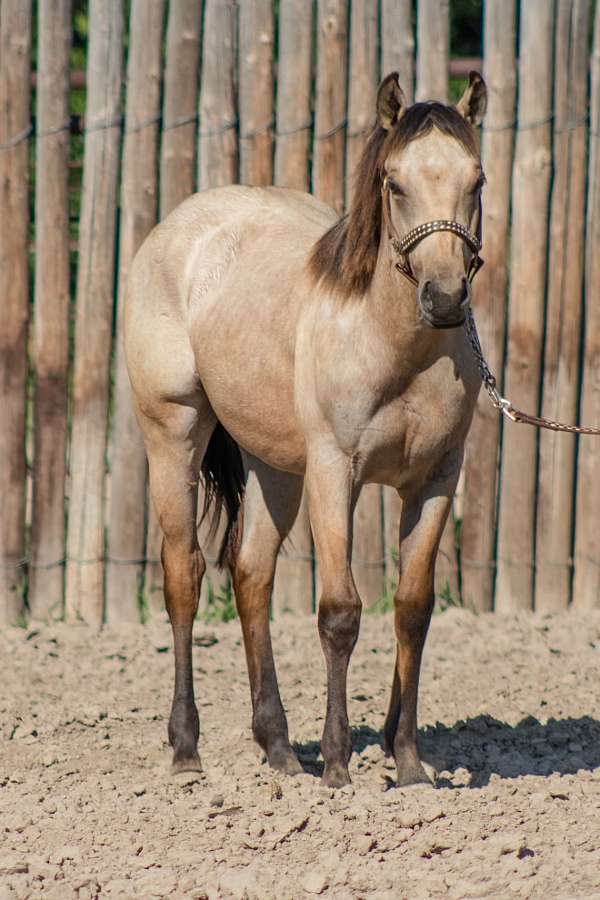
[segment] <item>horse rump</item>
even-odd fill
[[[223,511],[227,517],[227,524],[218,554],[217,563],[221,570],[226,565],[232,566],[239,544],[241,522],[240,509],[243,498],[246,478],[239,446],[218,421],[209,442],[201,467],[205,488],[201,522],[212,510],[208,535],[209,540],[214,539]]]

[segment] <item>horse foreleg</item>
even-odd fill
[[[351,572],[352,513],[355,498],[350,464],[345,456],[332,463],[331,454],[327,453],[322,462],[317,459],[308,467],[306,478],[310,517],[320,571],[322,586],[318,615],[319,634],[325,659],[327,676],[327,708],[321,748],[325,765],[322,782],[331,787],[340,787],[350,782],[348,766],[352,750],[352,744],[347,712],[347,674],[350,657],[358,637],[361,613],[361,603]]]
[[[385,741],[388,751],[393,753],[397,768],[397,784],[401,786],[430,781],[421,763],[417,748],[417,701],[421,658],[434,604],[434,576],[435,560],[443,529],[448,515],[455,486],[454,482],[450,485],[432,484],[418,497],[403,504],[400,531],[400,579],[395,598],[395,628],[397,643],[396,661],[389,709],[384,728]]]
[[[302,479],[271,469],[257,460],[247,457],[247,464],[249,469],[243,508],[243,538],[232,570],[237,606],[241,621],[248,668],[253,711],[252,726],[255,739],[265,752],[271,767],[292,775],[302,773],[302,768],[289,742],[287,722],[280,697],[270,635],[269,606],[278,550],[293,524],[298,511],[302,490]]]

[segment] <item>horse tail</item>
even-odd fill
[[[222,569],[226,564],[232,566],[235,560],[241,536],[241,516],[240,512],[245,486],[245,474],[239,446],[221,424],[217,422],[206,451],[201,467],[205,488],[201,521],[205,518],[213,506],[208,537],[210,541],[215,535],[224,508],[227,516],[227,523],[217,560],[218,567]]]

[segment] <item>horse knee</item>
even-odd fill
[[[419,636],[428,626],[433,611],[435,599],[433,588],[426,584],[419,586],[413,586],[408,590],[401,583],[394,597],[395,605],[395,621],[397,638]]]
[[[351,654],[358,637],[362,607],[360,599],[355,589],[347,585],[345,588],[332,592],[324,593],[319,603],[318,624],[321,640],[332,650],[345,654]]]

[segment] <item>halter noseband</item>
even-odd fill
[[[444,219],[431,221],[417,226],[400,239],[391,218],[390,201],[390,192],[387,174],[382,183],[383,216],[388,235],[394,250],[402,260],[396,263],[396,267],[413,285],[418,285],[418,281],[412,271],[409,259],[409,254],[421,240],[434,233],[444,231],[452,232],[463,240],[474,254],[469,264],[467,272],[467,278],[471,283],[477,271],[483,266],[483,261],[479,255],[481,248],[481,201],[480,199],[477,234],[475,235],[457,221]]]

